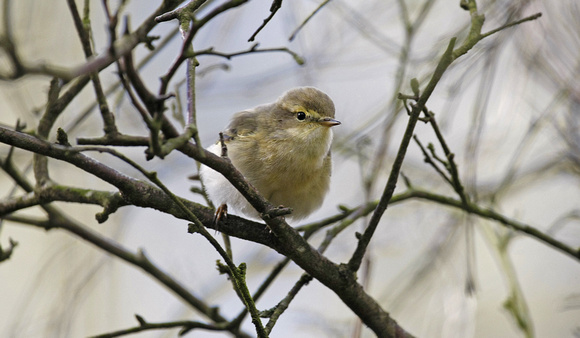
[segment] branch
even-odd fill
[[[203,50],[198,51],[194,53],[196,56],[203,55],[213,55],[223,57],[229,60],[234,57],[247,54],[257,53],[284,52],[290,54],[296,62],[297,64],[302,65],[305,63],[304,59],[296,53],[289,49],[285,47],[275,48],[270,48],[258,49],[259,44],[257,42],[247,50],[233,53],[225,53],[214,51],[213,47]]]
[[[426,103],[444,73],[454,60],[466,53],[482,39],[490,35],[482,35],[481,31],[485,18],[483,15],[478,14],[477,7],[474,0],[461,0],[461,6],[469,11],[471,16],[471,25],[469,35],[461,46],[454,50],[456,38],[452,38],[446,50],[438,64],[431,78],[424,91],[418,99],[416,105],[412,108],[406,131],[401,143],[381,199],[365,231],[361,237],[357,246],[348,264],[349,267],[353,272],[358,270],[374,232],[377,227],[381,217],[387,208],[389,201],[393,194],[408,145],[412,136],[413,130],[421,112],[426,109]],[[452,178],[454,181],[454,186],[467,205],[468,202],[466,197],[463,192],[463,188],[459,182],[457,175],[452,172]],[[520,22],[528,21],[540,17],[537,14],[525,20],[520,20]],[[501,29],[513,26],[513,24],[509,24],[502,27]],[[499,31],[495,29],[492,33]]]
[[[67,68],[50,65],[42,63],[33,65],[29,65],[21,59],[13,47],[14,45],[10,37],[4,36],[0,36],[0,47],[7,51],[15,69],[14,74],[4,75],[0,75],[0,79],[16,79],[28,74],[45,75],[61,79],[66,82],[70,81],[78,77],[87,77],[82,81],[88,81],[88,74],[98,72],[112,64],[118,58],[132,51],[139,43],[150,43],[151,39],[146,35],[154,28],[157,23],[154,18],[178,6],[180,2],[179,0],[165,0],[154,13],[144,20],[143,24],[134,33],[119,40],[105,53],[77,67]],[[109,53],[112,49],[115,53]]]
[[[64,186],[56,185],[50,185],[41,188],[22,196],[1,201],[0,204],[0,217],[7,215],[16,211],[20,210],[33,206],[44,204],[56,201],[98,205],[102,206],[104,210],[96,215],[96,219],[100,224],[107,220],[109,215],[115,212],[120,207],[129,205],[118,192],[102,191]]]
[[[468,36],[462,45],[453,52],[453,59],[456,59],[466,53],[481,40],[504,29],[529,21],[537,19],[541,17],[541,13],[537,13],[521,20],[511,23],[502,26],[487,33],[483,34],[481,32],[485,19],[484,15],[478,14],[476,3],[472,0],[461,0],[462,7],[470,12],[471,18],[471,27]]]
[[[226,331],[226,326],[222,324],[212,325],[195,321],[180,321],[156,323],[147,322],[142,316],[136,314],[135,316],[140,325],[132,328],[131,328],[94,336],[91,338],[112,338],[146,331],[164,329],[181,328],[179,335],[183,335],[193,329],[199,328],[214,331]],[[238,336],[245,337],[250,337],[247,335],[238,333]]]
[[[452,38],[446,50],[438,64],[429,83],[417,102],[417,105],[413,107],[406,129],[394,162],[386,185],[382,196],[377,207],[370,220],[369,224],[360,238],[357,247],[348,264],[350,270],[356,272],[360,267],[367,248],[383,214],[386,210],[389,202],[394,192],[402,165],[419,116],[422,110],[437,84],[443,75],[445,71],[453,61],[452,56],[453,50],[455,43],[455,38]]]
[[[62,85],[61,81],[57,78],[53,78],[50,84],[45,112],[43,114],[36,129],[36,133],[39,138],[48,139],[49,134],[52,127],[56,120],[62,112],[56,105],[56,104]],[[34,154],[33,161],[33,169],[37,185],[38,186],[43,186],[49,183],[50,179],[48,169],[48,162],[47,158],[38,154]]]
[[[435,171],[448,183],[452,186],[453,186],[453,182],[451,180],[439,167],[435,161],[433,161],[431,157],[418,138],[417,135],[414,135],[413,138],[419,147],[424,157],[424,162],[425,162],[432,166]]]
[[[497,222],[519,233],[524,234],[561,252],[579,261],[580,261],[580,247],[575,248],[566,244],[545,233],[530,225],[521,222],[501,214],[489,208],[481,207],[474,203],[470,202],[466,205],[463,201],[415,188],[411,188],[404,192],[393,196],[389,204],[395,205],[410,199],[419,199],[426,200],[462,210],[470,214],[475,215],[485,219]],[[378,202],[374,201],[356,208],[345,214],[338,215],[332,217],[342,218],[346,220],[356,217],[364,217],[376,208]],[[306,225],[301,228],[308,228],[313,225]],[[350,223],[354,222],[353,219]]]
[[[289,38],[289,41],[293,41],[296,36],[300,31],[307,23],[311,19],[326,5],[332,0],[326,0],[320,4],[301,24],[295,29]]]
[[[188,4],[184,6],[169,12],[160,15],[154,18],[157,23],[169,21],[175,19],[179,19],[186,15],[193,18],[193,14],[208,0],[190,0]]]
[[[73,77],[89,74],[93,72],[97,72],[109,66],[119,58],[131,52],[135,47],[141,43],[150,43],[151,39],[148,37],[148,33],[157,25],[155,18],[160,15],[178,6],[180,2],[179,0],[165,0],[149,17],[144,20],[142,25],[134,32],[129,35],[124,36],[120,39],[111,47],[114,51],[114,54],[109,51],[74,69],[72,73]]]
[[[347,273],[342,267],[334,264],[312,247],[291,227],[280,217],[268,218],[266,221],[273,233],[269,232],[264,225],[244,220],[231,215],[226,222],[220,223],[220,230],[232,236],[242,238],[271,247],[294,261],[312,276],[334,291],[354,313],[358,315],[376,334],[387,336],[408,335],[380,306],[372,297],[367,294],[352,275]],[[163,191],[143,182],[126,176],[105,165],[67,147],[46,142],[25,134],[0,127],[0,142],[45,155],[68,162],[116,186],[128,202],[138,206],[153,208],[193,222]],[[264,215],[276,209],[246,183],[244,178],[230,163],[207,151],[202,156],[196,146],[187,144],[182,151],[224,174],[237,189],[241,191],[254,207]],[[193,211],[206,227],[214,227],[212,210],[182,199],[187,208]]]
[[[141,269],[172,291],[195,309],[212,320],[217,323],[227,322],[227,319],[220,315],[218,308],[208,306],[203,300],[192,293],[183,285],[151,262],[151,261],[141,249],[137,254],[131,252],[118,243],[109,238],[103,236],[97,232],[72,220],[68,219],[64,214],[59,217],[53,217],[49,220],[40,220],[27,217],[15,216],[9,216],[5,218],[12,221],[35,226],[43,228],[47,230],[60,228],[69,232],[98,247],[104,251],[113,255]],[[234,328],[228,328],[233,333],[248,337]]]
[[[109,153],[127,163],[139,171],[162,190],[173,202],[193,223],[189,224],[189,233],[199,233],[209,242],[225,261],[229,270],[234,289],[240,294],[243,302],[248,309],[252,316],[252,321],[255,325],[259,337],[268,337],[261,322],[254,302],[248,290],[245,277],[245,263],[241,263],[239,267],[235,265],[231,258],[215,239],[209,233],[193,212],[185,206],[185,204],[164,185],[158,178],[156,172],[149,172],[132,160],[113,149],[100,147],[101,148],[89,148],[80,149],[86,151],[96,151]]]
[[[292,288],[285,298],[276,305],[273,309],[269,311],[264,311],[268,314],[264,316],[270,317],[270,319],[266,326],[266,330],[270,334],[273,328],[281,314],[287,309],[290,303],[295,297],[301,289],[304,286],[310,282],[314,278],[308,274],[303,274],[299,280]]]
[[[9,259],[11,256],[15,247],[19,244],[15,241],[11,238],[10,237],[9,242],[10,246],[6,249],[2,248],[1,244],[0,247],[0,262],[2,262]]]
[[[270,8],[270,15],[265,19],[264,19],[262,23],[258,28],[252,35],[248,40],[248,42],[251,42],[255,40],[255,38],[260,31],[269,23],[279,9],[281,8],[282,4],[282,0],[273,0],[273,1]]]
[[[537,13],[522,19],[505,25],[486,33],[483,33],[481,36],[482,39],[498,32],[507,28],[515,26],[525,22],[535,20],[541,17],[543,13]]]
[[[200,19],[194,21],[186,36],[183,41],[181,50],[177,58],[172,65],[169,70],[161,79],[161,85],[159,91],[159,95],[163,96],[167,91],[168,84],[177,71],[181,64],[190,56],[189,53],[192,41],[199,29],[212,19],[220,14],[225,12],[233,8],[240,6],[249,0],[229,0],[214,9]],[[193,13],[189,13],[186,17],[177,16],[180,20],[180,24],[182,24],[188,20],[192,20],[193,16]]]
[[[518,232],[523,233],[544,243],[566,254],[579,261],[580,261],[580,248],[574,248],[542,232],[534,227],[528,225],[500,214],[490,209],[480,207],[472,202],[465,205],[463,201],[419,190],[412,190],[404,193],[410,197],[428,200],[436,202],[440,204],[454,207],[490,220],[496,221]]]

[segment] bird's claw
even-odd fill
[[[213,221],[216,231],[219,231],[219,224],[222,220],[226,220],[228,215],[228,211],[227,204],[221,204],[216,210]]]

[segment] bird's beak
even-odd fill
[[[340,121],[330,118],[323,118],[318,121],[319,124],[326,127],[330,127],[338,125],[342,124],[341,123]]]

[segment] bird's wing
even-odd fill
[[[229,139],[233,139],[239,136],[245,136],[250,135],[256,133],[258,128],[257,117],[258,112],[254,109],[239,112],[234,115],[225,133],[224,133]]]

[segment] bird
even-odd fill
[[[262,105],[235,113],[223,134],[223,141],[227,149],[227,154],[231,162],[257,191],[273,205],[289,208],[293,211],[286,216],[286,220],[297,221],[302,220],[320,207],[329,189],[332,168],[331,157],[331,144],[334,136],[331,128],[342,123],[335,119],[335,107],[331,98],[319,89],[312,87],[297,87],[284,92],[275,102]],[[222,174],[202,164],[199,174],[207,194],[214,204],[219,206],[216,212],[216,225],[223,217],[227,217],[228,207],[249,218],[259,219],[260,215],[231,183]],[[219,156],[222,151],[221,140],[206,149]]]

